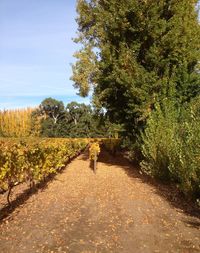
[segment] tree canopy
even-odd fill
[[[103,112],[96,110],[89,105],[82,103],[78,103],[73,101],[64,106],[63,102],[52,98],[45,98],[41,103],[37,109],[32,112],[32,119],[31,123],[32,135],[40,136],[45,137],[68,137],[72,138],[83,137],[101,137],[114,136],[121,126],[113,124],[110,122]]]
[[[77,5],[77,10],[78,36],[74,41],[83,45],[80,51],[75,53],[77,60],[73,67],[73,74],[72,78],[75,88],[79,88],[79,94],[85,97],[92,88],[93,92],[93,100],[96,106],[105,107],[110,118],[115,122],[123,123],[128,131],[134,133],[143,126],[146,119],[153,108],[155,102],[160,101],[165,97],[172,97],[181,103],[185,103],[200,93],[199,65],[200,41],[200,27],[198,21],[198,15],[196,6],[198,1],[193,0],[162,0],[156,2],[152,0],[126,0],[122,1],[112,0],[78,0]]]

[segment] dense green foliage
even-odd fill
[[[154,103],[161,100],[165,97],[173,96],[181,103],[188,101],[199,93],[200,89],[200,81],[198,71],[198,67],[200,43],[200,29],[195,8],[197,1],[179,0],[162,0],[157,2],[150,0],[128,0],[120,1],[112,0],[108,1],[104,0],[79,0],[77,6],[78,37],[75,41],[83,44],[82,49],[74,55],[78,59],[73,68],[73,74],[72,79],[75,83],[75,87],[79,88],[80,94],[85,97],[93,84],[94,94],[94,101],[96,105],[105,107],[110,118],[116,122],[124,124],[129,134],[133,134],[143,127],[146,119],[151,111]]]
[[[59,101],[52,98],[48,98],[42,101],[38,109],[35,110],[32,115],[33,122],[37,122],[37,117],[41,117],[40,125],[40,137],[67,137],[74,138],[81,137],[79,138],[88,137],[110,137],[114,135],[114,134],[121,129],[119,125],[111,124],[105,114],[93,109],[90,105],[86,105],[82,103],[70,102],[65,108],[62,101]]]
[[[200,197],[200,129],[200,99],[198,97],[185,108],[181,108],[174,102],[167,99],[160,104],[157,104],[154,112],[152,113],[147,122],[147,126],[143,135],[143,140],[142,151],[144,156],[144,160],[141,164],[144,171],[149,174],[155,177],[176,182],[182,191],[186,194],[191,194],[197,197]]]

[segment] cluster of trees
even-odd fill
[[[97,110],[93,109],[90,105],[86,105],[82,103],[72,102],[65,107],[63,102],[52,98],[45,98],[41,103],[38,108],[32,108],[17,110],[8,110],[0,111],[0,136],[5,137],[26,137],[30,136],[45,137],[68,137],[72,138],[83,137],[113,137],[120,130],[120,126],[116,124],[111,124],[104,112]]]
[[[38,118],[42,115],[40,132],[40,136],[45,137],[68,137],[72,138],[76,137],[113,137],[119,129],[119,125],[110,123],[107,117],[103,111],[92,109],[91,105],[87,105],[83,103],[71,102],[65,107],[62,101],[59,101],[52,98],[48,98],[43,100],[38,109],[33,112],[33,118]]]
[[[152,0],[126,0],[122,1],[112,0],[77,0],[77,10],[78,36],[74,41],[82,44],[82,48],[74,54],[77,60],[73,66],[73,75],[74,87],[78,89],[81,96],[87,96],[89,91],[93,90],[93,102],[97,108],[106,108],[107,114],[112,122],[123,125],[134,151],[137,145],[143,160],[142,164],[145,171],[152,175],[175,181],[181,184],[184,192],[192,192],[200,196],[200,170],[198,165],[200,156],[199,151],[200,136],[197,127],[200,123],[199,107],[200,93],[200,71],[199,67],[200,57],[200,27],[198,19],[198,0],[161,0],[156,2]],[[192,169],[188,169],[187,156],[191,157],[190,162]],[[173,148],[169,149],[170,140]],[[193,110],[194,104],[198,106]]]

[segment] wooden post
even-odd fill
[[[10,207],[11,204],[10,199],[11,191],[13,187],[14,186],[9,186],[7,196],[7,202]]]
[[[94,159],[94,172],[96,175],[96,171],[97,157],[97,152],[95,150]]]

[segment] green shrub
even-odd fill
[[[200,114],[199,110],[200,106],[200,99],[197,98],[185,108],[180,109],[175,102],[166,99],[161,103],[155,105],[155,109],[151,114],[147,122],[147,126],[142,136],[142,151],[144,158],[141,164],[143,171],[152,176],[164,180],[176,182],[182,191],[187,195],[193,195],[198,196],[200,193]]]
[[[180,148],[174,148],[174,152],[171,156],[170,163],[170,169],[173,174],[176,172],[179,180],[179,184],[180,188],[185,194],[189,194],[198,197],[200,194],[200,97],[192,101],[188,107],[182,112],[182,117],[179,123],[179,127],[177,130],[179,135],[177,140],[180,144]]]

